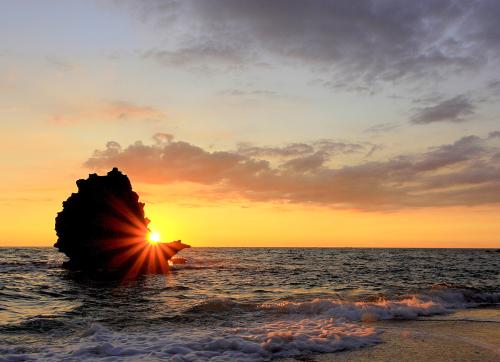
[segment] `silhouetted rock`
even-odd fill
[[[147,239],[149,221],[144,214],[144,204],[138,201],[139,197],[133,190],[128,177],[120,172],[116,167],[106,175],[102,177],[92,173],[88,179],[77,180],[78,192],[71,195],[63,204],[63,210],[56,216],[55,225],[58,239],[54,246],[69,257],[69,261],[64,264],[68,268],[101,273],[118,273],[131,278],[144,273],[168,272],[168,260],[179,251],[189,246],[180,242],[150,244]]]

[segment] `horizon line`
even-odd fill
[[[423,249],[421,250],[428,249],[459,250],[463,249],[480,250],[500,250],[500,245],[496,247],[410,247],[398,246],[394,247],[376,246],[371,247],[369,246],[191,246],[191,249],[197,248],[199,249],[203,248],[220,249],[228,248],[239,249],[416,249],[414,250]],[[0,245],[0,248],[19,248],[17,249],[26,248],[54,248],[54,246],[46,246],[14,245]]]

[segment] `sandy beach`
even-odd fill
[[[500,307],[462,310],[449,315],[432,317],[409,321],[400,321],[396,320],[375,322],[372,324],[384,332],[380,335],[383,342],[375,346],[356,350],[327,354],[312,356],[305,359],[285,359],[280,362],[305,361],[325,362],[330,361],[484,361],[500,361]]]

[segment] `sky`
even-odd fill
[[[54,219],[63,202],[76,188],[75,181],[95,172],[103,174],[115,166],[128,175],[144,206],[153,230],[160,232],[164,241],[181,239],[194,246],[384,247],[500,247],[500,1],[425,0],[408,2],[385,0],[334,1],[264,0],[70,0],[0,0],[0,219],[0,246],[50,246],[55,242]]]

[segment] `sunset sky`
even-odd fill
[[[94,172],[102,174],[116,166],[129,176],[155,229],[165,241],[180,239],[194,246],[500,247],[500,1],[430,1],[176,0],[80,0],[0,0],[0,171],[0,245],[50,246],[55,242],[54,219],[63,202],[76,188],[75,181]]]

